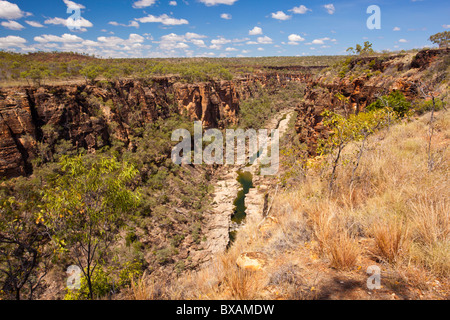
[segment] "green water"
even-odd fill
[[[245,199],[251,188],[254,188],[253,183],[253,175],[249,172],[238,172],[238,176],[237,181],[241,184],[242,188],[238,193],[237,197],[234,202],[235,209],[234,213],[232,217],[232,221],[239,225],[243,222],[246,216],[246,212]],[[230,242],[234,242],[237,232],[238,231],[231,231],[230,234]]]

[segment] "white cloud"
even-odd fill
[[[272,15],[272,18],[279,20],[288,20],[292,17],[288,15],[286,15],[283,11],[279,11],[275,13],[270,14]]]
[[[312,10],[307,8],[306,6],[302,5],[298,6],[300,7],[295,7],[292,9],[288,11],[292,11],[295,14],[304,14],[308,12],[308,11],[312,11]]]
[[[190,24],[188,23],[190,22],[185,19],[178,19],[171,17],[170,17],[166,14],[162,14],[162,15],[158,17],[151,15],[149,15],[146,17],[134,19],[142,23],[161,23],[164,25],[179,25]]]
[[[195,45],[199,47],[206,47],[206,45],[204,41],[202,40],[197,39],[193,39],[192,42]]]
[[[262,29],[262,28],[256,26],[251,30],[249,31],[249,35],[261,35],[263,34]]]
[[[327,41],[335,42],[338,40],[334,39],[330,39],[329,37],[324,37],[326,38],[314,39],[311,43],[307,43],[309,44],[324,45],[326,40]]]
[[[231,47],[229,47],[225,49],[225,51],[230,52],[238,51],[238,49]]]
[[[239,0],[199,0],[199,2],[203,3],[207,6],[213,6],[222,4],[227,5],[232,5]]]
[[[259,44],[272,44],[273,42],[273,41],[270,37],[266,36],[262,37],[258,37],[257,40]]]
[[[264,48],[261,48],[261,47],[256,50],[260,51],[264,51]]]
[[[117,21],[111,21],[107,23],[114,26],[132,27],[134,27],[139,28],[140,26],[138,22],[136,21],[131,21],[128,25],[116,22]]]
[[[399,31],[402,30],[398,27],[395,27],[394,26],[393,31]]]
[[[21,11],[17,4],[11,3],[7,1],[0,1],[0,19],[2,19],[13,20],[18,19],[24,16],[24,12]],[[5,38],[0,38],[3,39]]]
[[[16,36],[8,36],[6,37],[0,37],[0,48],[3,49],[4,49],[12,47],[23,47],[26,42],[27,42],[26,39]]]
[[[177,2],[175,1],[170,1],[169,4],[171,6],[177,6]]]
[[[182,35],[178,35],[174,33],[168,34],[161,37],[160,46],[161,49],[164,50],[185,49],[189,49],[189,45],[185,42],[189,42],[199,47],[207,47],[205,43],[202,39],[207,36],[194,33],[187,32],[186,34]]]
[[[291,36],[290,34],[288,38],[289,40],[289,44],[292,45],[298,45],[298,42],[305,41],[305,39],[299,35],[295,34],[291,34]]]
[[[189,40],[192,39],[196,39],[207,38],[205,37],[207,36],[194,33],[188,32],[185,34],[185,38]]]
[[[450,24],[446,25],[445,24],[441,26],[445,29],[449,29],[450,28]]]
[[[223,45],[229,43],[233,42],[232,41],[228,39],[222,38],[224,37],[219,37],[218,39],[214,39],[210,42],[214,45]]]
[[[21,30],[25,28],[24,26],[19,23],[15,21],[9,21],[5,22],[5,21],[1,23],[2,26],[8,29],[13,30]]]
[[[333,14],[335,13],[335,8],[333,4],[327,4],[323,6],[327,11],[328,13],[332,15]]]
[[[409,41],[405,39],[400,39],[399,42],[402,43],[406,43]]]
[[[54,18],[45,20],[44,23],[45,24],[62,25],[68,27],[75,27],[86,28],[94,26],[91,22],[81,17],[81,19],[74,20],[74,19],[70,17],[66,19],[56,17]]]
[[[44,27],[41,23],[34,21],[25,21],[27,24],[33,27],[40,28]]]
[[[143,8],[151,6],[154,4],[155,4],[156,0],[140,0],[133,3],[133,8]]]
[[[75,35],[71,34],[64,34],[60,37],[55,35],[49,35],[45,34],[40,36],[34,37],[34,41],[42,43],[57,42],[67,43],[67,42],[71,43],[76,42],[81,42],[84,40],[83,39]]]
[[[63,0],[63,1],[66,5],[68,8],[85,9],[85,6],[82,5],[69,0]]]
[[[231,20],[232,18],[232,16],[230,14],[224,13],[219,16],[223,19],[227,20]]]

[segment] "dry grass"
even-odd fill
[[[402,258],[408,255],[409,247],[410,243],[409,238],[409,229],[405,222],[394,218],[395,219],[384,219],[373,224],[370,231],[376,243],[376,251],[374,252],[380,260],[383,260],[389,263],[396,263]]]
[[[356,280],[362,290],[359,299],[371,298],[364,286],[367,278],[358,271],[363,265],[381,264],[383,271],[382,278],[389,291],[389,298],[393,290],[404,297],[421,298],[415,291],[426,291],[431,298],[447,296],[450,291],[448,280],[450,273],[450,207],[449,162],[450,114],[442,111],[437,113],[436,132],[432,145],[433,152],[440,157],[439,164],[429,173],[427,165],[427,138],[429,114],[410,122],[399,124],[372,137],[357,172],[355,182],[351,185],[352,164],[340,167],[336,181],[338,191],[329,196],[326,180],[321,180],[321,173],[311,171],[303,182],[294,188],[279,193],[273,204],[272,214],[279,222],[263,232],[259,232],[256,225],[248,225],[240,231],[233,247],[209,267],[187,276],[177,284],[185,298],[200,299],[313,299],[321,296],[316,294],[317,286],[327,291],[340,293],[334,297],[345,297],[340,288],[322,288],[343,274]],[[244,272],[236,266],[237,257],[244,251],[265,252],[270,258],[267,268],[259,272]],[[350,147],[344,155],[344,161],[355,155]],[[145,296],[149,293],[137,286],[136,296]],[[435,290],[434,284],[439,284],[439,290]]]

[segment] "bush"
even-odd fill
[[[372,111],[388,107],[392,108],[394,112],[395,112],[401,117],[405,117],[411,108],[411,103],[407,101],[404,95],[399,91],[394,91],[387,95],[383,96],[375,102],[369,105],[367,108],[368,111]]]

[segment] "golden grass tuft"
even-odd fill
[[[389,263],[397,263],[400,259],[408,256],[410,241],[408,227],[404,221],[397,219],[390,220],[386,219],[382,219],[381,221],[376,222],[370,227],[370,231],[376,243],[376,251],[374,252],[380,259]]]

